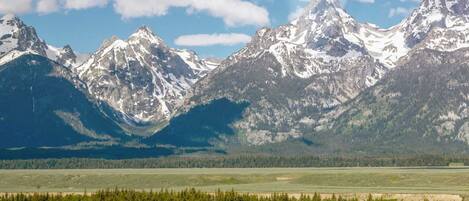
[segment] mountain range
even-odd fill
[[[142,27],[125,40],[113,37],[105,41],[97,51],[90,55],[76,54],[69,45],[59,49],[49,45],[37,36],[35,29],[26,25],[17,17],[8,14],[0,20],[0,92],[2,96],[0,112],[0,148],[34,147],[52,147],[66,149],[78,149],[114,146],[143,148],[166,147],[177,149],[198,148],[220,150],[228,154],[261,152],[291,154],[332,153],[465,153],[469,145],[469,3],[465,0],[423,0],[420,6],[398,25],[384,30],[370,24],[358,22],[345,11],[336,0],[312,0],[300,16],[288,24],[275,28],[260,28],[247,46],[220,62],[199,58],[194,51],[171,48],[147,27]]]

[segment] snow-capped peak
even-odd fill
[[[312,0],[305,8],[305,13],[304,11],[303,15],[309,15],[314,14],[320,12],[324,12],[329,9],[332,9],[341,8],[340,2],[339,2],[336,0]]]
[[[7,24],[11,26],[20,27],[25,25],[23,23],[16,15],[12,14],[7,14],[3,16],[2,17],[0,20],[2,24]]]
[[[129,41],[133,41],[146,40],[150,42],[151,43],[160,45],[159,44],[165,45],[162,39],[155,34],[153,32],[150,28],[146,26],[142,26],[134,33],[129,37]]]
[[[340,22],[344,21],[349,21],[353,18],[347,14],[342,8],[339,2],[335,0],[312,0],[303,10],[301,15],[297,16],[299,17],[293,21],[292,24],[304,24],[311,25],[311,22],[321,23],[332,23],[332,21],[336,21]]]
[[[338,0],[311,0],[306,7],[307,10],[311,10],[314,9],[319,10],[323,10],[326,8],[333,7],[337,8],[341,8],[342,7],[340,1]]]
[[[141,27],[126,40],[114,37],[104,42],[101,48],[86,62],[75,70],[81,79],[88,85],[90,94],[99,100],[106,102],[112,107],[123,114],[125,120],[131,122],[158,122],[167,121],[175,110],[177,105],[181,104],[185,95],[194,83],[214,68],[212,63],[202,60],[192,51],[174,49],[167,46],[162,39],[155,34],[147,27]]]
[[[238,57],[250,57],[260,55],[265,51],[274,55],[283,67],[282,75],[294,75],[304,78],[308,78],[316,74],[325,73],[331,73],[341,69],[338,68],[328,69],[333,63],[349,62],[344,60],[358,59],[364,56],[368,56],[366,50],[366,45],[360,37],[361,25],[357,22],[341,8],[340,3],[335,0],[313,0],[308,5],[300,16],[294,20],[289,24],[273,29],[263,29],[259,31],[248,46],[230,59],[238,60],[243,59]]]
[[[152,37],[156,37],[156,36],[152,30],[147,26],[142,26],[140,27],[139,27],[135,33],[131,35],[131,37],[134,36]]]
[[[47,44],[40,38],[38,36],[34,27],[25,25],[21,19],[12,14],[8,14],[0,18],[0,58],[2,58],[2,63],[5,63],[15,59],[21,55],[30,54],[37,54],[48,58],[68,67],[76,65],[83,57],[77,58],[77,57],[69,45],[62,48],[57,48]]]
[[[410,48],[419,47],[434,49],[442,51],[453,51],[462,48],[469,47],[469,38],[466,36],[469,35],[469,2],[466,0],[424,0],[418,8],[407,18],[400,25],[398,29],[405,34],[406,43]]]
[[[44,56],[46,55],[47,44],[42,40],[38,37],[34,28],[26,25],[17,17],[11,14],[7,14],[0,19],[0,57],[3,57],[10,53],[10,52],[15,55],[22,55],[18,52],[24,52],[36,54]],[[8,58],[16,58],[10,55]]]

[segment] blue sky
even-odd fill
[[[251,35],[262,26],[275,27],[288,22],[290,14],[309,3],[305,0],[0,0],[0,13],[16,13],[29,25],[35,26],[40,37],[55,46],[62,46],[69,43],[77,52],[87,53],[94,52],[104,40],[114,35],[125,39],[140,26],[145,25],[149,27],[172,47],[192,49],[203,57],[225,57],[243,47],[246,37]],[[345,7],[348,13],[359,21],[372,23],[384,28],[397,24],[414,8],[419,4],[418,0],[347,0]],[[206,34],[194,39],[193,34]],[[176,39],[182,36],[187,36],[182,38],[176,43]],[[12,1],[19,2],[12,6]],[[216,36],[212,34],[222,34]]]

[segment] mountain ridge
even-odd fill
[[[405,57],[412,51],[425,48],[451,52],[465,47],[469,38],[466,32],[455,32],[455,30],[466,30],[466,23],[453,23],[465,20],[469,15],[466,11],[467,2],[458,0],[444,1],[451,4],[440,4],[443,0],[426,0],[406,19],[399,24],[388,29],[381,29],[357,22],[333,1],[327,0],[315,0],[310,3],[304,13],[291,23],[274,29],[261,29],[247,46],[227,59],[219,68],[196,85],[191,100],[192,106],[226,96],[232,100],[243,100],[251,103],[244,117],[234,126],[245,136],[240,136],[241,141],[247,140],[250,144],[256,145],[279,142],[300,137],[307,133],[314,133],[317,126],[322,124],[322,115],[352,100],[384,78],[386,74],[395,70],[405,63]],[[448,5],[456,12],[446,12],[441,19],[434,17],[433,13],[440,13]]]
[[[301,15],[290,23],[276,28],[265,28],[258,30],[250,42],[243,48],[218,64],[198,57],[195,52],[171,48],[148,27],[141,27],[126,39],[110,38],[82,65],[71,65],[77,56],[69,46],[57,51],[61,56],[52,57],[57,63],[68,67],[86,87],[85,93],[95,102],[100,111],[117,123],[133,144],[154,147],[166,142],[173,146],[190,146],[193,141],[199,146],[219,146],[229,150],[233,146],[254,150],[258,147],[274,150],[268,146],[294,146],[300,144],[306,150],[340,152],[371,152],[375,151],[392,152],[402,144],[410,146],[396,151],[430,151],[432,146],[442,146],[438,150],[466,150],[465,144],[469,144],[469,118],[467,110],[467,63],[469,59],[469,5],[466,0],[426,0],[405,19],[394,27],[383,29],[364,23],[359,23],[334,0],[313,0]],[[221,131],[208,127],[200,128],[193,125],[173,125],[178,122],[205,122],[204,115],[217,113],[224,104],[234,106],[233,117],[215,124]],[[7,61],[24,54],[48,55],[27,47],[25,51],[13,50],[12,54],[0,58]],[[39,48],[48,46],[31,31],[32,40],[38,42]],[[196,129],[199,134],[193,134],[190,129]],[[415,141],[420,147],[410,147]],[[235,108],[238,103],[244,108]]]

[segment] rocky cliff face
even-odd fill
[[[97,99],[106,102],[123,115],[123,119],[129,125],[144,123],[157,124],[168,121],[172,116],[173,112],[183,103],[187,92],[197,80],[203,77],[214,68],[216,64],[199,59],[195,53],[190,51],[174,49],[169,47],[147,27],[142,27],[125,41],[114,37],[103,43],[102,47],[87,61],[82,65],[75,69],[80,78],[88,85],[90,94]]]

